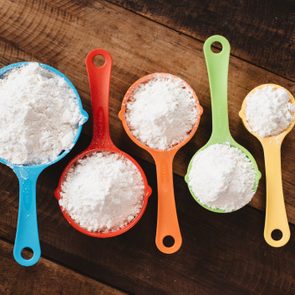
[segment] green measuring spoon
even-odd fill
[[[185,180],[193,197],[200,205],[209,210],[218,213],[227,213],[230,212],[216,208],[212,208],[201,202],[198,197],[194,194],[192,189],[189,184],[188,177],[194,157],[201,151],[214,144],[227,144],[240,150],[249,158],[252,163],[256,176],[253,191],[257,190],[258,185],[261,175],[254,157],[242,146],[237,143],[233,138],[230,132],[229,127],[227,95],[228,75],[228,71],[230,52],[230,45],[227,39],[219,35],[215,35],[208,38],[205,42],[203,48],[208,73],[211,97],[212,119],[212,133],[210,138],[206,145],[196,152],[189,164],[187,173],[185,177]],[[222,47],[221,51],[217,53],[213,52],[211,47],[214,42],[220,43]]]

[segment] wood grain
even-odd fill
[[[0,294],[27,295],[69,294],[74,295],[82,294],[93,295],[105,294],[106,295],[120,295],[127,294],[105,285],[62,266],[43,258],[40,261],[37,265],[29,269],[21,267],[12,260],[12,245],[1,239],[0,245],[1,267],[0,290]]]
[[[206,295],[223,293],[228,295],[245,294],[267,294],[286,295],[295,293],[295,240],[293,235],[287,246],[280,249],[275,249],[268,246],[263,239],[263,231],[264,217],[262,213],[252,208],[248,207],[230,215],[214,214],[199,207],[190,196],[186,186],[180,177],[174,177],[175,188],[178,193],[176,197],[180,224],[183,236],[183,246],[179,252],[173,255],[164,255],[157,250],[154,243],[156,220],[156,194],[152,195],[146,212],[139,224],[132,230],[122,236],[110,239],[98,239],[87,237],[74,230],[65,220],[59,211],[57,202],[53,197],[53,191],[66,161],[65,160],[43,172],[38,183],[38,206],[39,230],[43,255],[47,258],[60,263],[92,278],[134,294],[191,294]],[[1,166],[0,173],[0,186],[2,190],[0,197],[0,236],[13,242],[17,215],[17,203],[16,180],[9,169]],[[150,180],[154,191],[156,191],[156,177],[153,165],[140,161]],[[7,257],[13,265],[13,259],[11,255]],[[84,147],[77,146],[75,153]],[[291,232],[294,233],[295,227],[291,225]],[[82,138],[83,143],[87,143],[87,139]],[[27,273],[27,281],[31,277]],[[11,272],[10,267],[6,270]]]
[[[101,1],[74,2],[70,1],[28,1],[28,3],[1,0],[0,18],[2,22],[0,29],[0,66],[21,60],[36,60],[53,65],[68,75],[78,89],[82,97],[85,108],[90,112],[90,102],[88,84],[84,64],[84,58],[91,49],[98,47],[103,47],[111,52],[114,62],[111,85],[110,117],[112,137],[117,145],[132,155],[138,156],[151,162],[151,157],[132,143],[127,137],[117,116],[123,96],[130,84],[143,75],[154,72],[170,72],[178,75],[190,83],[195,90],[204,109],[204,113],[197,134],[189,144],[177,154],[174,165],[174,172],[179,175],[184,176],[189,161],[195,151],[205,144],[210,135],[211,125],[210,102],[208,82],[202,49],[202,43],[159,24],[117,6]],[[232,132],[237,141],[249,149],[257,160],[260,170],[264,170],[262,149],[257,140],[250,135],[244,128],[238,116],[238,112],[244,97],[251,89],[260,84],[270,82],[276,83],[288,88],[291,92],[295,93],[295,85],[290,81],[233,56],[230,61],[229,78],[229,106],[230,124]],[[293,131],[286,140],[283,147],[283,173],[284,187],[287,209],[290,221],[295,223],[295,201],[293,197],[293,176],[295,172],[294,160],[295,136]],[[264,208],[265,191],[264,186],[264,178],[262,178],[258,191],[252,203],[253,206],[260,209]],[[91,120],[84,129],[84,133],[90,135]]]
[[[156,193],[152,195],[144,217],[133,230],[119,237],[111,239],[94,239],[80,234],[66,223],[53,196],[59,177],[67,162],[90,143],[91,122],[89,122],[73,152],[60,162],[43,172],[38,182],[37,202],[42,253],[44,257],[37,266],[29,269],[20,268],[13,262],[11,244],[14,240],[18,206],[18,187],[16,178],[8,167],[0,166],[0,237],[9,243],[0,240],[0,260],[2,269],[0,283],[0,294],[72,294],[118,294],[119,292],[93,280],[97,280],[134,294],[234,294],[295,294],[295,240],[293,234],[288,245],[280,249],[272,249],[264,242],[263,235],[264,213],[249,207],[229,215],[213,214],[198,206],[191,197],[182,177],[174,175],[178,213],[184,241],[182,249],[174,255],[164,255],[157,250],[154,243],[156,220]],[[90,112],[90,101],[88,85],[84,64],[86,53],[96,47],[102,47],[110,51],[114,60],[110,110],[112,138],[122,149],[136,156],[146,173],[155,193],[156,191],[155,167],[142,159],[152,162],[151,158],[128,140],[117,117],[123,95],[132,82],[143,75],[157,71],[165,71],[177,74],[188,81],[195,89],[205,110],[197,136],[177,156],[174,167],[176,173],[183,176],[188,162],[193,153],[206,142],[210,134],[210,102],[207,76],[202,51],[202,42],[174,30],[182,30],[189,36],[184,25],[177,28],[167,5],[167,17],[173,29],[150,20],[148,12],[144,12],[144,17],[104,1],[92,1],[46,0],[24,1],[0,0],[0,67],[21,60],[36,60],[53,65],[69,76],[80,92],[86,109]],[[235,138],[254,153],[262,171],[263,167],[262,150],[257,141],[246,132],[237,115],[244,95],[256,85],[267,82],[279,83],[294,92],[295,88],[287,71],[288,79],[281,77],[261,68],[266,57],[260,56],[266,51],[256,48],[259,53],[254,59],[250,52],[248,60],[254,63],[257,57],[259,67],[242,60],[247,58],[237,49],[243,47],[233,32],[234,53],[242,58],[233,56],[231,60],[229,82],[231,127]],[[295,223],[295,202],[292,198],[294,168],[294,131],[287,139],[283,147],[283,164],[285,192],[290,220]],[[263,181],[252,206],[263,209],[264,190]],[[216,15],[216,7],[212,4],[209,9]],[[277,34],[267,30],[269,38]],[[285,75],[272,66],[270,70]],[[277,60],[281,62],[279,53],[274,53]],[[294,233],[295,228],[292,224],[290,232]],[[155,14],[155,20],[161,21]]]
[[[238,1],[234,0],[225,1],[213,0],[197,0],[193,1],[189,0],[180,1],[174,0],[154,0],[150,1],[140,0],[110,0],[108,1],[124,7],[130,10],[197,39],[203,41],[211,35],[220,34],[228,38],[231,42],[233,54],[248,61],[271,71],[291,80],[295,81],[295,74],[294,70],[295,66],[295,44],[294,40],[295,36],[295,2],[288,0],[274,0],[270,1],[262,0],[242,0]]]

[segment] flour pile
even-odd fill
[[[37,63],[28,63],[30,64],[12,70],[0,78],[0,157],[14,164],[22,164],[26,165],[46,163],[55,159],[63,150],[67,150],[71,148],[78,128],[82,121],[82,116],[74,92],[68,85],[64,79],[49,71],[43,68]]]
[[[273,136],[279,134],[287,128],[294,119],[295,106],[290,102],[290,95],[287,90],[281,87],[277,88],[270,85],[263,87],[258,89],[248,95],[246,99],[246,108],[245,112],[246,116],[249,126],[253,132],[257,133],[261,137]]]
[[[165,75],[158,74],[157,76],[146,83],[140,85],[133,95],[133,99],[127,103],[126,112],[125,116],[129,128],[133,134],[139,141],[152,148],[160,150],[167,150],[186,139],[198,118],[198,114],[193,91],[185,84],[183,80],[175,76],[169,74]]]
[[[191,168],[188,177],[188,181],[189,187],[202,204],[214,209],[220,209],[229,212],[239,209],[250,202],[254,194],[255,174],[251,161],[238,149],[227,144],[214,144],[196,154],[193,159]]]
[[[143,206],[144,192],[144,185],[142,177],[136,166],[128,159],[116,153],[101,152],[97,152],[79,160],[77,164],[69,171],[62,186],[61,197],[59,203],[64,210],[68,213],[73,220],[83,228],[93,232],[106,232],[115,231],[126,226],[129,223],[139,214]]]

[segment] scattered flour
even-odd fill
[[[246,118],[252,131],[256,133],[262,137],[273,136],[279,134],[287,128],[294,119],[295,106],[290,102],[290,96],[288,92],[283,87],[276,88],[270,85],[258,89],[254,92],[248,95],[246,99],[246,111],[245,109]]]
[[[64,79],[49,71],[43,68],[37,63],[28,63],[30,64],[12,70],[0,78],[0,157],[14,164],[39,164],[49,162],[53,160],[63,151],[71,148],[79,125],[82,123],[82,118],[74,92],[68,85]]]
[[[158,74],[155,78],[139,86],[133,95],[133,99],[127,103],[126,112],[126,121],[131,131],[136,138],[146,145],[152,148],[162,150],[166,150],[183,141],[188,135],[196,122],[198,115],[195,98],[191,89],[187,87],[183,80],[170,74],[166,76]]]
[[[64,210],[69,213],[72,219],[83,228],[95,232],[106,232],[115,231],[126,226],[129,223],[139,214],[143,206],[144,190],[144,185],[142,177],[136,166],[131,161],[120,155],[115,153],[101,152],[96,152],[78,161],[77,165],[72,168],[68,173],[62,186],[61,197],[59,203]]]
[[[253,191],[255,182],[255,172],[251,162],[238,148],[232,147],[228,144],[214,144],[196,154],[192,161],[192,165],[188,177],[188,183],[192,191],[202,204],[214,209],[220,209],[229,212],[237,210],[250,202],[255,192]]]

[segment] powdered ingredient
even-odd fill
[[[116,153],[102,152],[97,152],[79,160],[77,164],[68,173],[62,186],[61,197],[59,203],[64,210],[69,213],[72,219],[82,227],[89,231],[98,232],[106,232],[115,231],[126,226],[129,223],[139,214],[143,206],[144,192],[144,185],[142,177],[136,166],[128,159]]]
[[[37,63],[30,63],[19,68],[16,68],[10,71],[0,79],[0,157],[14,164],[39,164],[49,162],[55,159],[63,150],[67,150],[71,148],[78,128],[82,122],[82,118],[74,92],[69,86],[64,79],[49,71],[43,68]]]
[[[257,134],[262,137],[273,136],[279,134],[287,128],[294,119],[295,106],[290,102],[290,95],[285,89],[281,87],[277,88],[270,85],[258,89],[254,92],[248,95],[246,99],[246,111],[245,109],[246,118],[249,124],[250,129]]]
[[[237,148],[233,147],[228,144],[214,144],[199,152],[193,159],[191,168],[188,177],[188,183],[195,196],[204,204],[214,209],[220,209],[229,212],[239,209],[250,202],[254,194],[255,175],[255,171],[250,160]]]
[[[126,121],[131,131],[136,138],[149,147],[160,150],[166,150],[183,141],[188,135],[192,129],[197,119],[198,114],[196,104],[192,90],[188,88],[182,79],[172,75],[164,75],[158,74],[157,76],[146,83],[140,85],[133,95],[133,99],[128,102],[126,109]]]

